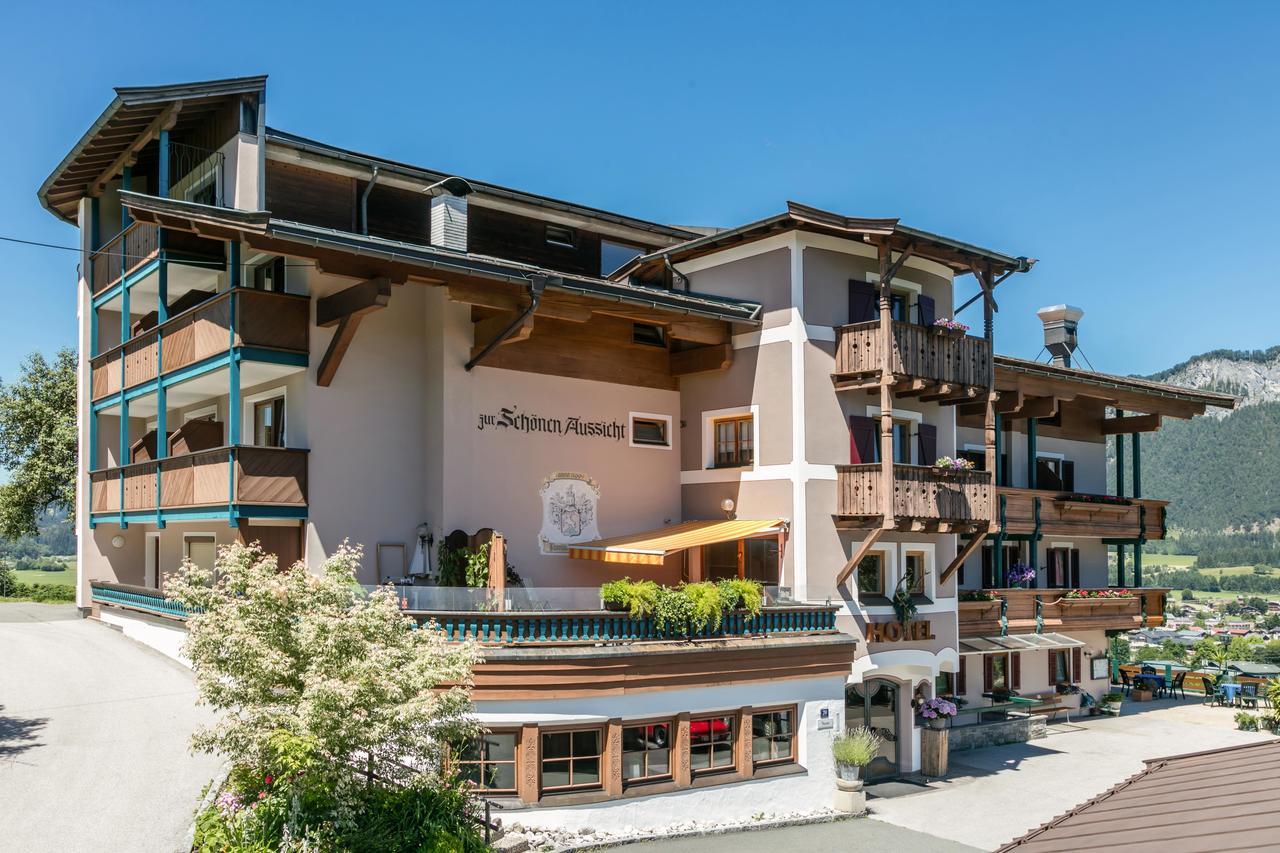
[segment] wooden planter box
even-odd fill
[[[1133,701],[1151,701],[1154,697],[1154,693],[1150,690],[1137,688],[1136,687],[1131,690],[1130,699]]]

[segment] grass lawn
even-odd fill
[[[1190,568],[1198,558],[1194,555],[1143,554],[1144,567],[1154,567],[1165,566],[1180,569]]]
[[[74,557],[63,558],[64,568],[60,571],[20,570],[14,570],[14,577],[17,583],[36,584],[62,584],[74,586],[76,582],[76,569]]]

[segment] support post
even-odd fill
[[[994,438],[992,443],[994,451],[994,463],[988,460],[989,467],[993,464],[992,471],[993,482],[996,486],[1009,485],[1003,481],[1001,460],[1003,456],[1003,418],[1000,412],[994,412]]]
[[[238,527],[238,521],[235,511],[236,495],[236,446],[240,444],[242,414],[240,364],[240,354],[235,347],[236,332],[238,327],[238,294],[232,293],[229,303],[229,346],[230,356],[229,373],[228,434],[228,503],[229,523],[230,527]]]
[[[1125,497],[1125,447],[1124,434],[1118,434],[1114,437],[1116,442],[1115,451],[1116,479],[1116,497]],[[1123,417],[1123,411],[1117,409],[1116,416]]]
[[[1142,495],[1141,474],[1141,452],[1140,433],[1131,433],[1132,453],[1132,496],[1140,499]],[[1141,588],[1143,584],[1143,550],[1145,535],[1145,528],[1134,545],[1133,562],[1133,571],[1134,585]]]
[[[1026,440],[1028,457],[1027,464],[1027,478],[1028,488],[1033,490],[1038,488],[1037,465],[1037,419],[1033,417],[1027,420]]]
[[[165,385],[161,382],[157,382],[156,452],[154,457],[157,461],[156,472],[156,506],[157,528],[165,527],[163,511],[162,486],[163,481],[161,472],[163,461],[168,456],[167,423],[167,394]],[[158,346],[162,346],[162,342],[158,341]]]
[[[1117,565],[1117,586],[1122,588],[1126,586],[1126,570],[1124,544],[1116,543]]]
[[[891,250],[887,242],[881,242],[878,247],[880,280],[879,295],[880,330],[882,341],[882,358],[880,382],[880,454],[882,483],[881,496],[883,515],[883,529],[893,529],[896,523],[893,500],[894,490],[893,405],[892,387],[895,380],[892,372],[893,332],[890,282]]]
[[[131,187],[132,165],[125,165],[122,170],[121,189],[124,191],[130,191]],[[127,228],[130,223],[130,215],[127,208],[122,205],[120,217],[120,228],[122,232]],[[121,269],[125,268],[122,263]],[[123,250],[123,243],[120,248]]]
[[[169,133],[168,129],[160,129],[158,137],[158,197],[167,198],[170,188],[170,156]]]
[[[986,394],[987,402],[984,420],[984,437],[986,465],[991,474],[993,483],[999,486],[1000,450],[1000,418],[995,408],[997,397],[995,386],[995,375],[994,364],[988,365]],[[991,273],[989,267],[985,271],[973,270],[983,292],[984,320],[984,338],[987,344],[988,358],[993,357],[994,351],[994,301],[992,295]],[[996,499],[997,490],[992,488],[991,493],[993,503]],[[999,529],[1003,531],[1003,524],[999,524]],[[993,516],[995,507],[991,507]]]

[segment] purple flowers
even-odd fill
[[[1036,575],[1036,570],[1034,566],[1026,563],[1016,563],[1009,567],[1007,575],[1008,583],[1012,586],[1021,586],[1034,580]]]
[[[974,469],[975,465],[971,460],[961,457],[953,458],[949,456],[942,456],[935,461],[934,467],[944,471],[970,471]]]
[[[970,328],[970,326],[950,318],[939,318],[934,321],[934,327],[940,329],[967,332]]]
[[[958,711],[957,705],[948,700],[940,698],[932,698],[925,701],[922,707],[921,716],[927,719],[943,719],[954,717]]]
[[[233,815],[241,809],[242,805],[238,797],[233,793],[229,791],[224,791],[216,799],[215,804],[224,817],[228,817]]]

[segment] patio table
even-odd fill
[[[1232,705],[1236,704],[1237,695],[1242,685],[1234,682],[1229,682],[1218,685],[1219,692],[1223,695],[1224,702]]]

